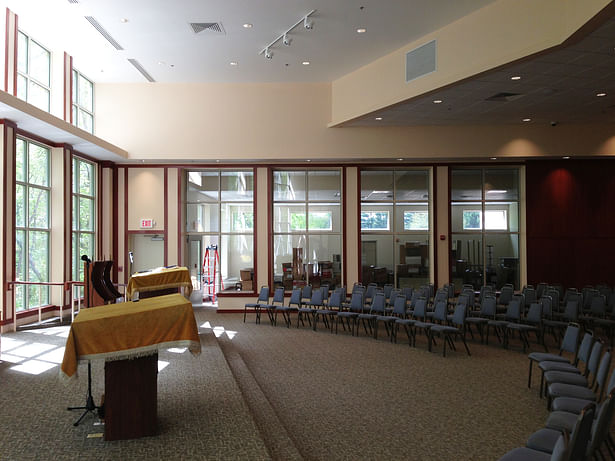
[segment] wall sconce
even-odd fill
[[[280,41],[286,46],[290,46],[292,42],[292,37],[289,37],[290,32],[302,23],[306,30],[312,30],[314,26],[314,21],[309,17],[318,10],[312,10],[290,27],[282,34],[277,37],[260,51],[259,54],[263,54],[267,59],[271,59],[273,57],[273,53],[270,48]]]

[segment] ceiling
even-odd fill
[[[207,0],[12,0],[5,0],[5,4],[19,15],[19,28],[53,50],[64,50],[74,58],[74,67],[96,82],[145,82],[145,78],[127,61],[134,58],[156,82],[330,82],[490,3],[495,0]],[[572,123],[615,122],[615,18],[610,18],[560,47],[478,75],[449,86],[347,122],[343,126],[383,126],[513,124],[556,126]],[[286,47],[279,41],[270,47],[274,57],[266,59],[260,51],[296,24],[289,34],[292,44]],[[84,17],[92,16],[124,50],[117,51]],[[189,23],[220,23],[223,33],[204,31],[196,34]],[[313,30],[304,29],[303,18],[312,11]],[[358,28],[366,28],[365,33],[357,33]]]
[[[127,60],[135,58],[156,82],[330,82],[488,4],[494,0],[200,0],[5,0],[6,5],[19,16],[19,27],[43,44],[64,51],[73,56],[75,67],[95,82],[145,82],[144,78]],[[267,59],[259,52],[297,22],[301,23],[288,34],[292,41],[290,46],[284,46],[280,41],[271,48],[273,59]],[[84,17],[92,16],[124,50],[118,52]],[[221,23],[224,34],[207,29],[197,35],[188,23]],[[312,30],[304,29],[302,18],[312,10],[316,10],[310,17],[314,26]],[[366,33],[357,33],[357,28],[366,28]],[[246,23],[252,24],[252,28],[243,28]]]
[[[545,125],[556,126],[569,123],[615,122],[615,18],[611,18],[589,34],[571,44],[564,44],[556,49],[533,57],[526,58],[517,63],[509,64],[439,90],[364,116],[343,125],[346,126],[375,126],[511,124]]]

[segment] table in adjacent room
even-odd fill
[[[78,360],[88,360],[105,359],[105,440],[111,440],[132,438],[156,434],[157,378],[157,350],[173,347],[187,347],[193,355],[199,355],[201,348],[196,322],[191,303],[178,293],[138,301],[106,305],[81,310],[72,324],[67,341],[60,373],[69,378],[76,376]]]

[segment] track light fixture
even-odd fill
[[[296,27],[302,24],[306,30],[312,30],[314,26],[314,23],[310,16],[317,11],[316,10],[312,10],[300,19],[283,33],[276,38],[258,53],[264,55],[267,59],[271,59],[273,55],[271,48],[279,42],[281,42],[285,46],[290,46],[293,40],[289,35]]]

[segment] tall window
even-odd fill
[[[519,289],[519,168],[481,168],[467,169],[457,168],[451,170],[451,266],[452,278],[458,290],[464,284],[471,284],[477,289],[484,284],[493,284],[498,288],[509,282]]]
[[[19,30],[18,34],[17,81],[17,96],[21,99],[39,108],[48,112],[50,111],[51,63],[51,53],[37,42]]]
[[[430,171],[425,169],[366,169],[361,171],[361,211],[360,215],[361,235],[361,279],[364,284],[375,283],[381,286],[387,283],[393,284],[398,287],[417,287],[430,282],[430,175]]]
[[[86,255],[93,260],[95,256],[95,236],[96,208],[95,204],[96,194],[96,183],[95,178],[96,168],[94,164],[78,157],[73,157],[72,198],[72,274],[73,280],[83,280],[84,269],[81,256]]]
[[[94,95],[94,87],[92,82],[76,70],[73,70],[72,103],[72,119],[74,125],[93,134],[94,122],[94,107],[93,103]]]
[[[216,294],[225,291],[254,291],[252,276],[254,265],[254,174],[252,170],[208,170],[204,171],[187,171],[186,231],[188,236],[188,265],[195,282],[202,288],[204,297],[215,298]]]
[[[15,250],[16,272],[16,281],[49,282],[50,228],[50,152],[48,148],[23,139],[18,138],[16,142],[16,184],[15,188],[16,204],[16,245]],[[16,290],[16,310],[20,311],[48,304],[49,296],[48,287],[17,285]]]
[[[283,285],[287,290],[308,283],[315,287],[325,284],[332,288],[342,284],[341,271],[342,234],[341,229],[341,171],[337,170],[326,170],[273,171],[273,227],[274,279],[275,285]]]

